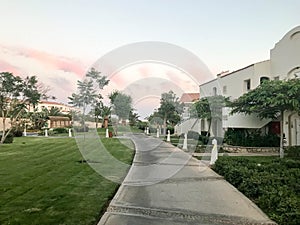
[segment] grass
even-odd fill
[[[77,224],[96,224],[109,201],[114,195],[119,185],[108,180],[101,176],[85,163],[80,163],[82,157],[73,138],[54,138],[32,137],[15,138],[13,144],[0,145],[0,224]],[[125,163],[130,164],[132,160],[134,152],[133,148],[127,147],[133,144],[128,142],[125,146],[120,143],[118,139],[103,139],[103,143],[110,152],[117,158]]]

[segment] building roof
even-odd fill
[[[199,99],[200,95],[200,93],[183,93],[180,99],[180,102],[185,103],[189,102],[193,102]]]
[[[71,107],[63,103],[61,103],[50,101],[42,101],[38,102],[41,104],[56,105],[64,106]]]

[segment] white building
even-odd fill
[[[263,80],[268,79],[272,80],[277,79],[283,80],[300,77],[300,25],[287,33],[279,42],[275,44],[274,48],[270,50],[270,59],[268,60],[252,64],[233,72],[217,76],[215,79],[200,85],[200,97],[204,97],[218,95],[223,95],[233,100],[239,97],[250,90],[255,89]],[[221,133],[228,128],[253,128],[272,129],[279,133],[280,130],[279,121],[272,121],[267,119],[261,120],[257,117],[255,115],[247,116],[240,114],[229,115],[230,109],[224,107],[223,112],[223,120],[212,125],[211,133],[215,136],[221,136]],[[287,143],[289,145],[300,145],[300,118],[297,113],[289,112],[284,113],[284,127],[283,131],[286,137]],[[201,131],[207,129],[207,125],[203,124],[201,126]]]
[[[69,114],[72,110],[75,110],[75,108],[62,103],[55,102],[51,101],[40,101],[36,107],[37,107],[37,111],[42,111],[43,108],[45,108],[49,110],[51,110],[51,108],[55,108],[55,107],[59,109],[61,113],[65,114]]]

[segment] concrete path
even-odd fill
[[[128,174],[98,225],[154,225],[211,224],[215,225],[220,224],[232,225],[267,224],[276,224],[269,219],[259,208],[220,176],[206,166],[206,162],[197,160],[190,155],[158,139],[141,135],[132,135],[131,137],[136,146],[136,153],[133,164]]]

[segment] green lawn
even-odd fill
[[[23,137],[19,138],[15,138],[13,144],[0,145],[0,224],[70,224],[96,224],[109,201],[113,196],[119,185],[104,178],[98,174],[85,163],[81,163],[82,157],[73,138],[54,138],[32,137]],[[118,139],[103,139],[102,141],[107,149],[118,159],[130,165],[134,154],[133,148],[128,146],[134,146],[129,140],[121,140],[129,142],[125,146],[120,143]]]

